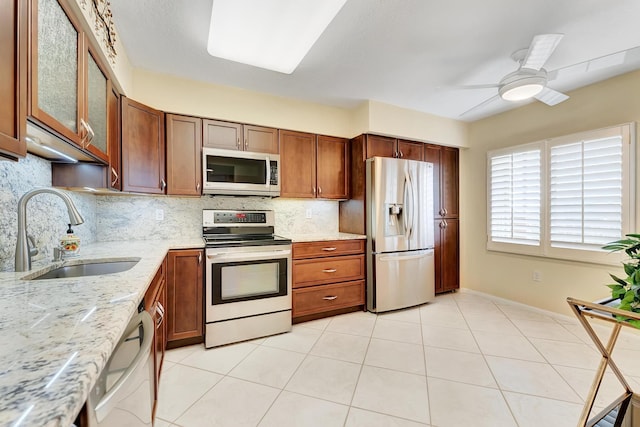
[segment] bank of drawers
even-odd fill
[[[365,283],[364,240],[337,240],[329,241],[293,243],[293,314],[294,318],[362,305],[365,303]]]

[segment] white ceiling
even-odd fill
[[[524,103],[509,103],[500,99],[460,117],[465,111],[495,95],[498,89],[460,89],[461,85],[497,83],[504,75],[517,69],[518,64],[509,58],[512,52],[529,46],[534,35],[545,33],[565,33],[564,38],[544,67],[550,72],[549,88],[565,92],[623,73],[640,68],[640,0],[349,0],[293,73],[287,75],[212,57],[207,52],[208,28],[213,0],[110,0],[118,32],[133,66],[192,79],[335,106],[352,107],[367,99],[459,120],[472,121],[516,107]],[[619,52],[624,54],[592,61]],[[608,65],[609,60],[617,60],[618,65]]]

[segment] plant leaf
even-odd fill
[[[624,280],[619,278],[612,274],[610,274],[610,277],[615,281],[621,285],[626,287],[629,284]]]
[[[630,304],[634,301],[635,297],[635,293],[631,290],[627,290],[629,291],[626,291],[623,298],[622,299],[622,304],[628,305],[630,308]]]
[[[612,298],[621,298],[626,292],[626,288],[618,284],[609,284],[611,285],[606,285],[612,290],[611,292]]]

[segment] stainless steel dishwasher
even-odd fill
[[[132,318],[112,355],[98,379],[88,398],[87,403],[89,426],[112,427],[126,426],[130,427],[141,426],[151,426],[154,396],[154,370],[153,361],[154,323],[148,312],[142,310]]]

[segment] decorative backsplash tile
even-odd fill
[[[300,235],[324,235],[338,233],[338,201],[249,197],[237,197],[207,196],[198,198],[138,195],[127,194],[112,196],[68,191],[85,220],[84,224],[73,227],[75,234],[81,238],[81,243],[137,239],[199,238],[202,232],[202,209],[265,209],[275,211],[275,233],[283,236]],[[17,231],[17,207],[20,196],[36,187],[51,187],[51,171],[50,162],[35,156],[29,155],[18,162],[0,161],[0,236],[0,271],[10,271],[14,269],[14,259]],[[39,194],[27,203],[27,223],[28,233],[33,236],[40,251],[33,259],[37,260],[51,258],[53,248],[66,230],[68,221],[66,206],[58,197],[48,194]],[[162,220],[155,219],[158,210],[162,211]],[[308,210],[312,218],[306,218]]]
[[[51,171],[50,162],[35,156],[30,155],[18,162],[0,161],[0,233],[1,237],[0,254],[0,271],[12,271],[14,267],[14,262],[16,239],[17,234],[18,202],[21,196],[32,189],[51,186]],[[33,197],[27,204],[27,232],[34,237],[39,254],[32,258],[38,260],[52,257],[52,248],[56,245],[59,238],[67,230],[68,216],[66,206],[60,198],[49,194],[40,194]],[[68,192],[85,220],[84,224],[74,226],[74,233],[81,238],[81,244],[95,241],[96,231],[96,199],[93,195],[82,193]]]
[[[202,234],[202,209],[266,209],[275,211],[275,233],[285,236],[296,234],[325,234],[338,232],[338,202],[312,200],[248,197],[204,197],[198,198],[155,196],[98,196],[97,241],[137,239],[197,238]],[[162,210],[163,220],[156,220],[156,210]],[[306,218],[307,210],[311,210],[311,219]]]

